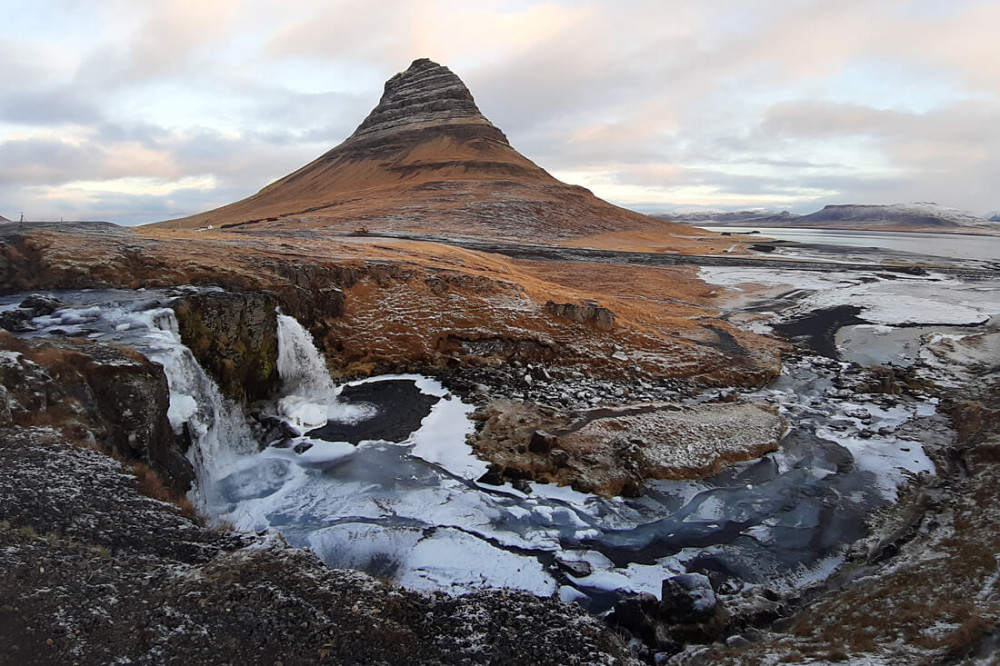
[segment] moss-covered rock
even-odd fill
[[[224,394],[238,401],[252,401],[267,397],[277,388],[279,381],[277,370],[278,348],[276,314],[277,301],[271,295],[260,292],[207,292],[180,299],[174,306],[182,340],[192,351],[200,364],[215,378]]]

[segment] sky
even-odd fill
[[[762,208],[809,212],[828,204],[934,202],[981,215],[1000,208],[1000,1],[991,0],[147,0],[0,0],[0,215],[13,219],[94,219],[134,225],[193,214],[244,198],[345,140],[377,103],[386,79],[423,56],[450,67],[468,85],[484,115],[503,130],[516,149],[563,181],[586,186],[604,199],[644,212]]]

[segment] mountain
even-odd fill
[[[914,203],[910,204],[876,205],[829,205],[814,213],[800,217],[797,221],[805,226],[834,226],[839,225],[865,227],[892,227],[920,229],[949,230],[987,228],[991,226],[987,220],[952,208],[944,207],[931,203]]]
[[[2,216],[0,216],[0,222],[9,222],[12,221]]]
[[[786,211],[758,210],[748,210],[727,212],[710,210],[676,213],[666,213],[654,215],[658,218],[693,225],[706,224],[710,226],[776,226],[776,222],[787,221],[793,221],[800,217]]]
[[[1000,227],[994,223],[998,220],[978,217],[953,208],[944,207],[933,203],[920,202],[908,204],[876,205],[847,204],[843,205],[828,205],[819,211],[805,215],[796,215],[788,212],[758,211],[720,212],[715,211],[656,215],[660,218],[692,225],[820,228],[840,229],[914,231],[956,233],[1000,234]]]
[[[615,231],[655,228],[689,235],[691,231],[604,202],[585,188],[564,184],[512,148],[503,132],[482,115],[466,85],[448,68],[422,58],[387,81],[381,100],[350,137],[322,156],[244,200],[207,212],[154,225],[167,228],[269,228],[402,229],[453,235],[499,238],[573,238]]]

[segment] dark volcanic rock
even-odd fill
[[[616,316],[609,309],[596,305],[589,304],[557,303],[550,300],[545,305],[545,310],[558,317],[581,323],[590,324],[599,330],[612,330]]]
[[[865,323],[858,315],[863,311],[861,307],[848,305],[842,305],[813,311],[792,320],[774,325],[774,330],[793,339],[799,339],[808,349],[832,359],[839,358],[835,339],[837,331],[843,326]]]
[[[0,427],[31,425],[56,425],[79,442],[98,446],[127,460],[144,463],[156,471],[169,486],[179,491],[187,491],[194,478],[193,469],[183,454],[167,418],[169,391],[162,368],[134,351],[80,340],[68,340],[38,344],[7,337],[0,339],[0,350],[6,350],[0,360]]]
[[[132,477],[114,460],[96,450],[65,444],[52,429],[14,428],[0,443],[0,548],[0,663],[5,664],[273,664],[635,664],[619,637],[577,607],[512,591],[487,590],[457,598],[409,592],[386,584],[360,572],[328,569],[312,552],[286,547],[279,538],[263,539],[203,528],[183,516],[175,506],[137,494]]]
[[[64,305],[59,299],[52,297],[39,294],[33,294],[23,299],[18,307],[30,311],[31,316],[34,317],[50,315]]]
[[[666,619],[672,622],[690,624],[706,621],[715,614],[717,607],[717,599],[708,577],[702,574],[687,573],[675,576],[664,580],[661,585],[662,593],[659,608],[660,614]]]
[[[558,438],[557,436],[542,430],[538,430],[533,433],[529,443],[529,450],[534,453],[545,454],[549,453],[558,446]]]
[[[251,401],[268,397],[278,386],[277,360],[278,352],[276,316],[277,301],[268,294],[257,292],[220,292],[201,293],[178,300],[174,307],[182,340],[192,351],[199,362],[216,380],[224,394],[236,400]]]

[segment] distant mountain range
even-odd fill
[[[797,215],[785,211],[751,210],[731,212],[710,211],[656,214],[657,218],[698,226],[776,227],[823,228],[836,229],[915,231],[947,233],[1000,234],[1000,212],[991,213],[990,217],[979,217],[954,209],[931,203],[913,203],[911,204],[871,205],[850,204],[842,205],[827,205],[821,210],[805,215]]]

